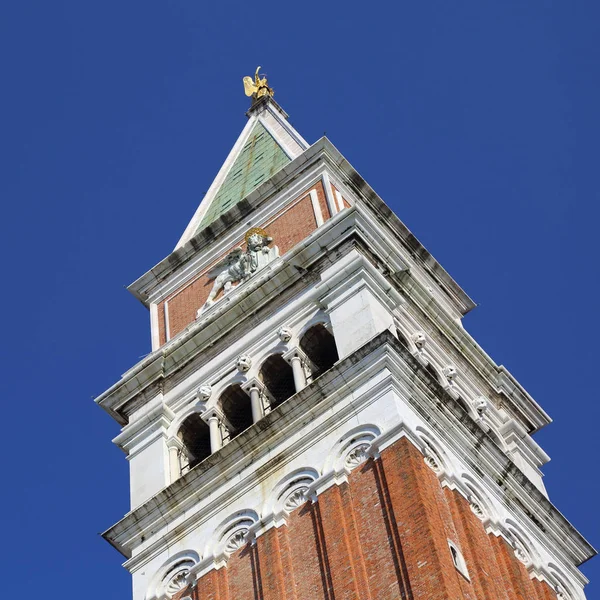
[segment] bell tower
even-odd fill
[[[244,128],[173,252],[128,288],[149,309],[153,350],[96,400],[123,427],[114,441],[129,460],[131,511],[102,535],[122,554],[133,581],[133,600],[395,600],[584,600],[585,578],[577,567],[596,553],[548,499],[540,469],[549,458],[531,436],[551,419],[505,368],[496,364],[460,324],[474,303],[325,136],[310,146],[289,122],[259,70],[243,84],[252,101]]]

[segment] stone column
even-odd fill
[[[243,385],[242,388],[250,397],[251,406],[253,421],[255,423],[264,417],[264,408],[263,403],[264,385],[254,377]]]
[[[203,420],[208,423],[210,434],[210,438],[211,452],[214,453],[221,449],[222,443],[221,423],[223,419],[222,413],[215,407],[205,412],[202,416]]]
[[[254,386],[250,388],[250,396],[253,421],[255,423],[261,419],[263,415],[263,411],[261,397],[260,398],[261,393],[258,387]]]
[[[292,369],[296,393],[305,388],[307,384],[306,375],[303,366],[309,362],[307,358],[301,350],[297,348],[293,348],[284,354],[283,353],[283,358],[291,365]]]
[[[214,415],[209,418],[208,422],[210,431],[211,452],[217,452],[221,447],[221,437],[218,416]]]

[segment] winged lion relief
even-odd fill
[[[273,240],[262,228],[251,228],[245,236],[247,250],[240,247],[235,248],[222,260],[212,267],[208,273],[209,280],[215,280],[212,289],[205,303],[198,311],[198,316],[213,305],[222,290],[224,295],[230,292],[233,287],[247,280],[256,272],[279,256],[279,250],[277,246],[269,246]]]

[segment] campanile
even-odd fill
[[[243,82],[251,103],[246,124],[173,252],[128,288],[150,311],[152,351],[96,400],[123,428],[114,441],[129,460],[131,511],[102,535],[122,554],[133,581],[133,600],[584,600],[585,578],[577,567],[596,553],[548,499],[540,468],[549,458],[531,436],[551,419],[505,368],[496,364],[460,324],[475,304],[325,136],[311,145],[291,125],[260,70]]]

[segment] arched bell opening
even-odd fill
[[[271,408],[273,409],[296,393],[292,368],[283,358],[280,354],[274,354],[267,358],[260,369],[259,376],[265,386],[271,397]]]
[[[407,338],[404,334],[400,329],[396,323],[396,334],[397,338],[399,341],[405,348],[410,349],[410,345]]]
[[[441,381],[441,377],[436,367],[435,368],[431,362],[425,367],[425,369],[434,381],[441,385],[442,385]]]
[[[322,324],[316,324],[308,329],[301,338],[299,346],[316,368],[312,375],[313,380],[323,373],[331,368],[339,359],[334,337]]]
[[[243,391],[239,385],[232,385],[225,390],[221,395],[219,399],[220,406],[227,420],[230,427],[229,434],[230,439],[233,439],[248,428],[253,424],[253,420],[250,397]]]
[[[194,413],[186,418],[183,422],[178,432],[178,437],[184,445],[185,452],[185,456],[182,455],[180,463],[182,473],[192,468],[201,462],[211,454],[210,433],[209,427],[202,419],[198,413]]]

